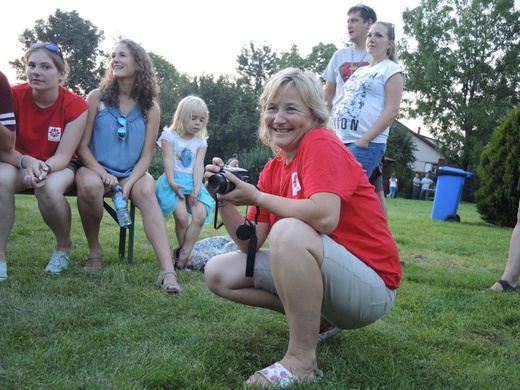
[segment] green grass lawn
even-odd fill
[[[199,272],[181,272],[178,279],[185,290],[180,296],[162,294],[153,284],[159,271],[153,251],[145,236],[137,212],[134,264],[118,259],[118,228],[108,214],[103,222],[101,236],[104,253],[104,273],[85,273],[82,268],[87,249],[74,199],[70,199],[73,212],[73,249],[70,268],[62,275],[48,275],[43,271],[52,251],[53,237],[42,220],[33,196],[18,196],[16,220],[7,250],[9,279],[0,284],[0,389],[242,389],[244,381],[254,372],[281,358],[285,352],[288,333],[283,315],[228,302],[214,295],[205,286],[203,274]],[[501,276],[505,263],[512,229],[495,227],[482,222],[473,204],[459,204],[460,224],[430,220],[432,202],[388,198],[390,226],[404,262],[402,284],[395,304],[387,316],[365,328],[345,332],[318,347],[318,362],[325,375],[320,383],[293,387],[314,389],[520,389],[520,294],[482,292]],[[224,228],[216,232],[212,226],[205,226],[201,238],[225,234]],[[170,219],[167,226],[174,245],[173,223]]]

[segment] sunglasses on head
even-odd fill
[[[30,45],[30,48],[33,49],[44,48],[48,50],[56,53],[60,55],[61,60],[64,61],[64,59],[61,50],[57,45],[50,43],[34,43]]]
[[[374,21],[375,21],[374,12],[371,8],[366,5],[362,3],[358,3],[354,8],[361,9],[367,12],[369,17]]]
[[[117,118],[118,124],[119,122],[119,127],[117,131],[117,135],[120,139],[124,140],[126,137],[126,129],[127,121],[126,116],[122,115],[119,115]]]

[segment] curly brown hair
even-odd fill
[[[152,107],[155,99],[158,95],[160,89],[158,84],[154,67],[152,62],[148,54],[141,45],[129,39],[122,39],[114,45],[125,44],[129,49],[133,57],[136,64],[136,80],[131,93],[131,97],[135,99],[139,104],[143,115],[146,119],[148,110]],[[119,86],[111,71],[107,70],[103,79],[100,84],[102,92],[102,100],[108,104],[114,106],[119,106]]]

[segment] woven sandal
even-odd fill
[[[86,271],[97,272],[102,271],[101,263],[103,255],[102,253],[88,253],[86,256],[85,264],[84,269]],[[88,265],[89,260],[93,260],[94,259],[99,259],[100,261],[100,265],[98,266],[92,266]]]
[[[166,275],[171,274],[175,275],[177,278],[177,274],[172,270],[167,270],[165,271],[160,272],[159,276],[156,282],[155,283],[156,286],[161,289],[161,291],[166,293],[175,294],[179,293],[183,290],[177,282],[165,282],[164,280]]]

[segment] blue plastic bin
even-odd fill
[[[443,166],[438,168],[437,173],[437,184],[432,209],[431,219],[452,222],[460,222],[460,218],[457,214],[458,205],[460,200],[465,178],[472,176],[472,173],[461,169]]]

